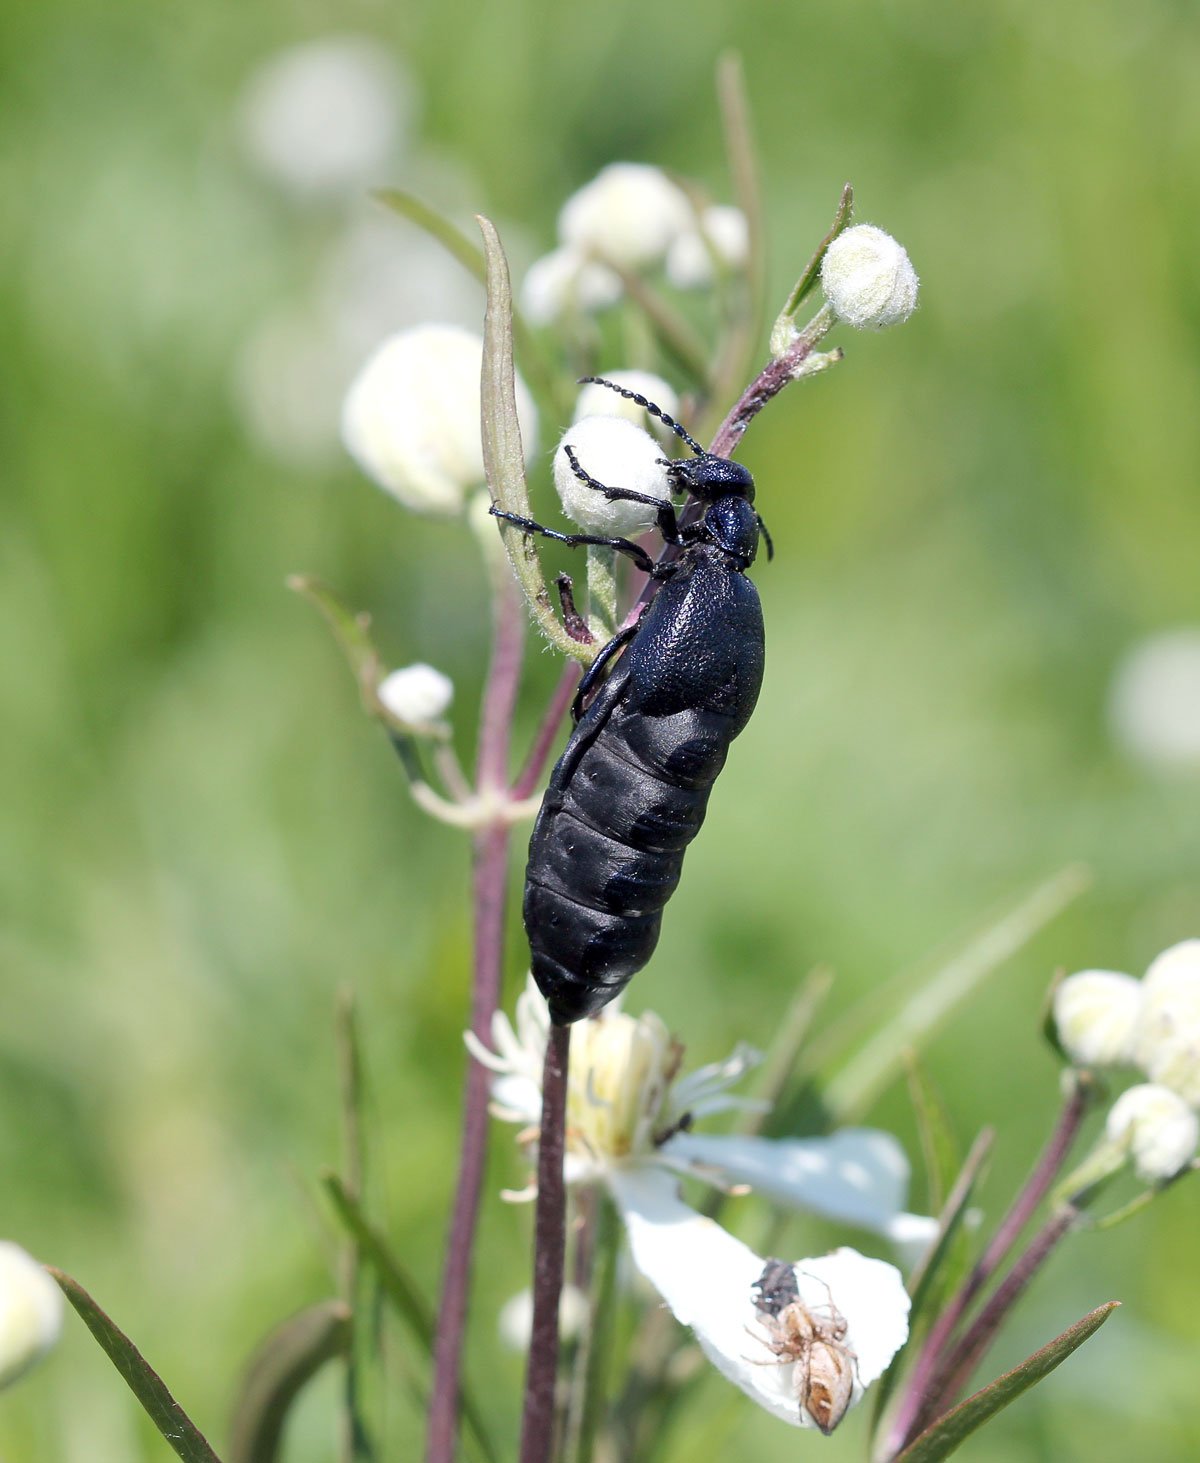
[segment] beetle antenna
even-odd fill
[[[675,420],[643,395],[621,386],[610,380],[596,376],[586,376],[579,379],[578,384],[598,384],[613,390],[627,399],[631,399],[652,415],[661,421],[686,443],[697,456],[707,456],[705,449]]]

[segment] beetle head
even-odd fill
[[[755,491],[754,480],[748,469],[734,460],[706,453],[690,459],[667,461],[668,474],[679,489],[690,493],[702,501],[709,502],[728,496],[735,496],[750,504],[754,501]]]

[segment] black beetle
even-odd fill
[[[566,451],[576,476],[609,499],[653,503],[662,538],[677,549],[676,557],[655,564],[641,547],[626,539],[560,532],[494,507],[493,514],[568,545],[602,544],[626,554],[659,585],[637,623],[622,630],[604,646],[580,683],[573,707],[576,726],[551,777],[531,838],[524,899],[524,920],[532,951],[532,972],[556,1024],[570,1023],[600,1011],[648,961],[658,940],[663,907],[678,884],[684,852],[703,822],[711,786],[725,763],[730,742],[744,729],[758,698],[764,666],[764,631],[759,595],[744,573],[755,559],[760,534],[773,545],[753,505],[754,479],[743,465],[705,451],[682,427],[645,398],[602,378],[587,378],[636,402],[668,425],[694,452],[694,458],[665,462],[673,486],[696,497],[703,510],[698,521],[680,526],[671,503],[598,482],[583,469],[570,446]],[[620,649],[625,651],[584,711],[584,701]]]

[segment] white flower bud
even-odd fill
[[[749,226],[745,215],[739,208],[731,206],[713,206],[702,210],[699,221],[700,229],[691,229],[675,238],[668,251],[665,266],[668,280],[679,289],[694,289],[711,285],[714,278],[713,251],[724,265],[733,270],[743,268],[749,255]]]
[[[674,435],[659,419],[653,417],[635,402],[608,388],[595,383],[588,383],[579,392],[573,418],[576,423],[586,417],[614,417],[623,418],[667,440]],[[659,376],[646,371],[626,370],[605,373],[605,378],[652,401],[671,417],[678,415],[678,397],[673,387]]]
[[[856,225],[840,233],[828,247],[821,266],[821,279],[826,296],[838,319],[856,328],[881,329],[907,320],[917,305],[919,280],[906,251],[892,236],[872,225]]]
[[[1142,985],[1129,975],[1103,971],[1084,971],[1067,977],[1055,990],[1053,1008],[1055,1024],[1060,1042],[1074,1063],[1081,1066],[1105,1066],[1130,1062],[1142,1003]]]
[[[1109,718],[1115,738],[1130,757],[1146,767],[1167,772],[1200,771],[1200,628],[1188,627],[1154,634],[1136,645],[1117,669],[1109,699]]]
[[[519,1352],[527,1351],[532,1332],[533,1299],[531,1290],[525,1289],[512,1296],[501,1309],[498,1319],[498,1329],[501,1341],[508,1349]],[[585,1293],[575,1285],[568,1283],[561,1288],[559,1303],[559,1339],[566,1342],[576,1340],[588,1323],[590,1312],[589,1302]]]
[[[1200,1135],[1200,1120],[1177,1093],[1157,1084],[1140,1084],[1127,1090],[1114,1104],[1106,1119],[1106,1136],[1114,1143],[1128,1143],[1138,1177],[1148,1183],[1164,1182],[1174,1177],[1195,1155]]]
[[[454,692],[453,683],[447,676],[425,663],[416,663],[392,672],[379,684],[377,695],[384,706],[398,720],[414,726],[428,725],[440,719],[450,707]]]
[[[59,1288],[43,1267],[18,1245],[10,1241],[0,1241],[0,1389],[14,1381],[45,1354],[58,1339],[62,1327],[63,1297]]]
[[[619,276],[610,268],[589,259],[578,249],[565,245],[538,259],[527,271],[521,289],[521,307],[529,323],[546,326],[573,309],[587,313],[593,313],[615,304],[622,296],[622,284]]]
[[[1134,1059],[1151,1081],[1172,1089],[1194,1107],[1200,1107],[1200,940],[1188,940],[1166,950],[1151,965],[1143,982],[1143,1006],[1134,1046]]]
[[[554,480],[565,513],[587,533],[632,537],[653,527],[657,518],[653,507],[638,502],[612,501],[579,479],[571,467],[565,448],[572,447],[580,467],[604,485],[650,495],[663,502],[670,501],[670,489],[661,446],[646,432],[622,417],[587,417],[567,428],[553,461]]]
[[[633,270],[660,261],[674,238],[692,226],[693,212],[687,196],[659,169],[646,164],[618,163],[609,165],[567,200],[559,215],[558,230],[561,241],[587,254],[595,254]]]
[[[367,361],[345,397],[342,418],[342,440],[363,471],[410,509],[432,513],[453,513],[461,510],[467,491],[485,481],[480,432],[480,381],[483,341],[468,330],[446,325],[426,325],[392,335]],[[516,402],[526,460],[530,461],[536,446],[537,409],[519,376],[516,381]]]
[[[323,39],[286,49],[269,60],[250,78],[239,109],[244,146],[255,163],[277,183],[297,195],[308,196],[349,191],[377,180],[387,163],[409,102],[409,88],[391,56],[372,39],[349,36]]]

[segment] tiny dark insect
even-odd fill
[[[581,682],[573,707],[576,726],[551,777],[531,839],[524,898],[524,920],[532,951],[532,972],[557,1025],[595,1014],[648,962],[658,940],[663,908],[678,884],[684,853],[704,819],[710,791],[732,741],[746,726],[760,692],[764,662],[764,630],[758,594],[745,572],[755,559],[760,534],[773,546],[754,504],[754,481],[745,466],[706,452],[685,430],[646,398],[602,378],[589,378],[636,402],[668,425],[696,456],[666,463],[673,485],[697,499],[703,510],[697,522],[681,526],[671,503],[596,481],[566,448],[575,476],[609,499],[653,504],[662,539],[679,550],[674,559],[656,564],[640,546],[624,538],[562,533],[493,507],[495,515],[568,545],[604,545],[627,555],[660,586],[637,623],[621,631],[602,649]],[[584,699],[600,686],[584,711]]]
[[[852,1401],[856,1355],[845,1343],[849,1324],[830,1298],[824,1305],[810,1310],[800,1299],[794,1268],[779,1260],[767,1260],[762,1275],[752,1288],[760,1291],[755,1300],[767,1337],[757,1337],[774,1355],[777,1362],[755,1362],[760,1365],[794,1365],[792,1381],[799,1405],[826,1436],[839,1425]]]

